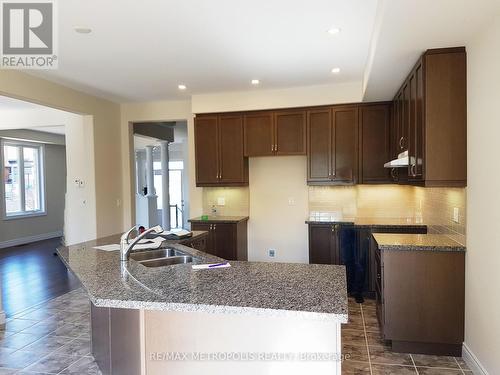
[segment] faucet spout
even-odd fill
[[[120,245],[120,257],[121,261],[128,261],[130,253],[133,248],[137,243],[148,235],[152,233],[157,234],[164,232],[163,231],[162,227],[158,225],[147,230],[142,233],[133,239],[131,243],[129,243],[129,238],[131,233],[136,229],[135,226],[130,229],[121,236]]]

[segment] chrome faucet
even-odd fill
[[[147,235],[154,232],[156,234],[162,233],[163,231],[162,227],[158,225],[147,230],[135,237],[131,243],[129,243],[129,239],[130,235],[136,228],[135,226],[126,232],[121,236],[120,245],[120,255],[121,261],[128,261],[130,253],[134,246]]]

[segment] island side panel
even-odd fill
[[[91,306],[91,337],[92,353],[103,375],[137,375],[144,374],[144,351],[141,347],[144,342],[140,310],[97,307],[93,304]]]
[[[111,375],[111,358],[110,316],[110,308],[98,307],[91,303],[91,350],[95,360],[99,367],[103,375]]]
[[[251,375],[265,373],[283,373],[289,375],[310,373],[317,375],[326,374],[330,375],[341,374],[341,364],[340,323],[333,321],[308,320],[303,318],[218,314],[210,314],[199,312],[182,313],[177,312],[145,311],[144,318],[146,366],[148,375],[162,375],[168,373],[179,375],[206,375],[228,373],[243,375]],[[233,353],[332,353],[337,357],[329,361],[219,361],[183,360],[182,356],[187,353]],[[166,354],[179,353],[177,360],[167,360]]]

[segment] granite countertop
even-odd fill
[[[463,245],[442,234],[372,234],[381,250],[396,251],[447,251],[462,252],[466,251],[466,247]]]
[[[206,222],[210,222],[231,223],[236,223],[247,220],[250,218],[247,216],[230,216],[208,215],[208,219],[205,220],[200,217],[193,218],[188,220],[190,222],[201,223]]]
[[[133,260],[121,263],[118,251],[103,251],[92,247],[118,242],[118,235],[66,247],[57,248],[60,258],[82,283],[95,306],[106,307],[189,312],[198,312],[232,314],[246,314],[283,317],[298,317],[313,320],[335,321],[341,323],[347,323],[348,312],[345,267],[332,265],[316,265],[288,263],[250,262],[230,261],[231,267],[207,270],[193,270],[190,264],[183,264],[149,269]],[[220,262],[222,259],[173,242],[169,246],[180,250],[199,258],[201,262],[207,263]]]
[[[306,221],[307,224],[323,223],[326,224],[338,224],[353,225],[357,227],[370,227],[374,228],[379,227],[414,227],[425,228],[428,226],[419,219],[411,217],[407,218],[386,218],[364,217],[345,217],[337,215],[333,213],[324,213],[323,212],[311,214],[310,216]]]

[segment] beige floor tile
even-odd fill
[[[350,360],[346,360],[342,362],[342,375],[366,375],[370,374],[370,367],[368,362],[361,362]]]
[[[461,370],[459,369],[445,369],[441,368],[421,367],[417,367],[417,368],[419,375],[458,375],[463,374]]]
[[[364,332],[363,330],[343,329],[341,330],[342,340],[343,345],[344,344],[361,345],[366,345],[366,341]]]
[[[459,366],[457,362],[454,357],[441,356],[427,355],[416,354],[412,354],[413,359],[417,367],[434,367],[454,369],[459,369]]]
[[[372,375],[417,375],[416,369],[412,366],[385,365],[372,364]]]
[[[409,354],[400,353],[396,353],[391,351],[387,348],[375,346],[369,347],[370,353],[370,357],[372,364],[393,365],[401,365],[412,366],[413,363]]]
[[[342,353],[347,362],[347,360],[350,360],[355,361],[368,362],[368,354],[366,345],[363,346],[361,345],[342,344]]]

